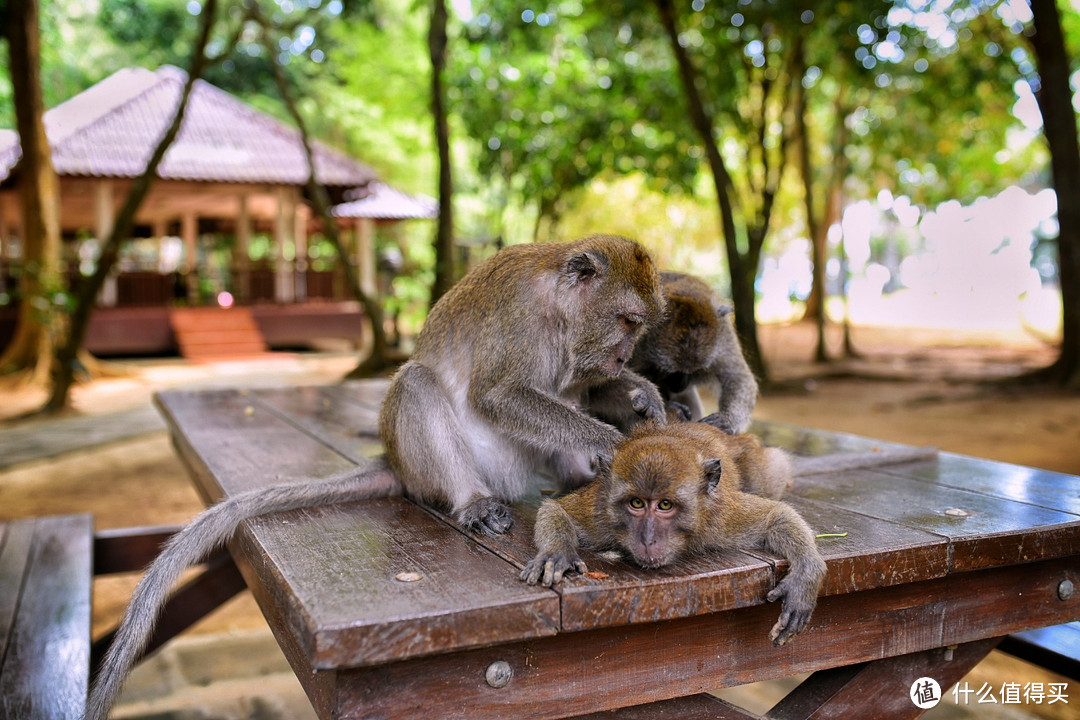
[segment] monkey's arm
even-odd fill
[[[243,493],[227,498],[205,510],[168,541],[136,587],[110,647],[103,660],[87,702],[85,720],[105,720],[134,662],[147,643],[169,592],[185,569],[200,562],[214,549],[229,539],[243,520],[265,514],[312,506],[338,503],[401,493],[401,485],[383,459],[379,458],[372,465],[350,469],[323,479],[301,484],[278,485]]]
[[[559,499],[545,499],[538,511],[534,531],[534,537],[537,553],[521,572],[520,578],[530,584],[539,583],[547,587],[559,582],[567,571],[588,572],[578,553],[578,539],[584,531],[583,527],[567,510],[563,502],[570,498],[578,498],[575,506],[583,504],[586,488]]]
[[[809,622],[816,604],[818,593],[826,572],[826,566],[816,546],[816,540],[812,530],[792,507],[782,502],[740,493],[744,510],[733,522],[733,535],[742,547],[762,547],[786,559],[790,565],[787,574],[765,597],[769,601],[782,600],[781,615],[768,636],[777,645],[783,645],[801,632]]]
[[[799,476],[830,472],[836,472],[932,459],[938,456],[938,448],[931,446],[925,447],[891,448],[874,451],[829,454],[820,456],[792,456],[792,467],[795,476]]]
[[[595,457],[610,459],[614,446],[623,437],[617,429],[561,401],[552,395],[527,385],[506,381],[484,387],[475,380],[469,391],[470,403],[476,412],[492,425],[499,428],[508,436],[529,447],[553,454],[584,451]]]
[[[718,412],[708,416],[702,420],[731,434],[744,433],[749,426],[758,395],[758,383],[745,359],[732,322],[729,318],[722,318],[722,328],[717,341],[719,351],[714,362],[705,372],[718,386]]]
[[[650,381],[637,373],[624,369],[619,377],[589,390],[587,401],[587,408],[589,412],[604,421],[610,423],[626,433],[643,420],[653,420],[666,425],[667,417],[665,403],[657,387]]]

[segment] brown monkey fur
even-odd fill
[[[617,447],[610,469],[588,485],[562,497],[544,500],[537,515],[534,536],[538,552],[520,574],[527,583],[552,586],[568,571],[586,572],[577,548],[622,551],[644,569],[667,565],[687,554],[700,554],[715,550],[762,547],[789,560],[789,572],[767,595],[768,601],[783,600],[781,614],[768,636],[780,646],[802,631],[810,619],[826,569],[811,529],[792,507],[776,499],[789,487],[793,472],[789,456],[783,450],[762,447],[756,436],[730,435],[706,423],[674,423],[664,428],[651,423],[642,425]]]
[[[660,276],[667,302],[664,320],[650,329],[636,346],[630,367],[657,385],[665,400],[689,411],[689,420],[700,420],[706,415],[698,393],[698,387],[711,386],[717,391],[719,408],[705,421],[729,433],[743,433],[749,427],[758,392],[757,382],[744,357],[731,317],[732,308],[724,304],[718,295],[701,279],[683,273],[663,272]],[[628,421],[637,422],[638,418],[627,415]]]

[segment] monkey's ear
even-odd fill
[[[714,458],[705,461],[703,465],[704,474],[704,478],[706,485],[706,492],[710,493],[714,491],[721,479],[722,475],[722,461],[718,458]]]
[[[593,469],[596,474],[595,480],[605,481],[611,477],[612,467],[612,457],[605,453],[600,453],[595,458],[593,462]]]
[[[582,252],[571,257],[566,264],[566,273],[572,285],[602,275],[606,267],[604,259],[596,253]]]

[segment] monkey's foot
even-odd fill
[[[532,586],[538,582],[546,587],[550,587],[560,581],[566,572],[573,571],[583,574],[588,571],[585,564],[575,552],[541,551],[530,561],[522,571],[519,577]]]
[[[474,532],[492,536],[506,533],[513,526],[513,518],[509,507],[503,503],[491,497],[483,497],[470,502],[459,514],[459,521]]]

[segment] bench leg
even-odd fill
[[[201,573],[183,585],[170,597],[161,613],[160,619],[145,649],[139,656],[140,660],[201,619],[246,588],[246,584],[228,552],[222,550],[210,557]],[[95,676],[101,661],[115,637],[115,629],[93,642],[91,650],[91,671]]]
[[[886,717],[891,719],[916,718],[926,712],[914,704],[909,695],[913,683],[919,678],[930,677],[939,683],[942,695],[962,678],[1000,642],[1000,637],[958,645],[951,653],[945,649],[937,649],[814,673],[782,700],[764,716],[770,720],[807,720],[811,718],[873,717]]]

